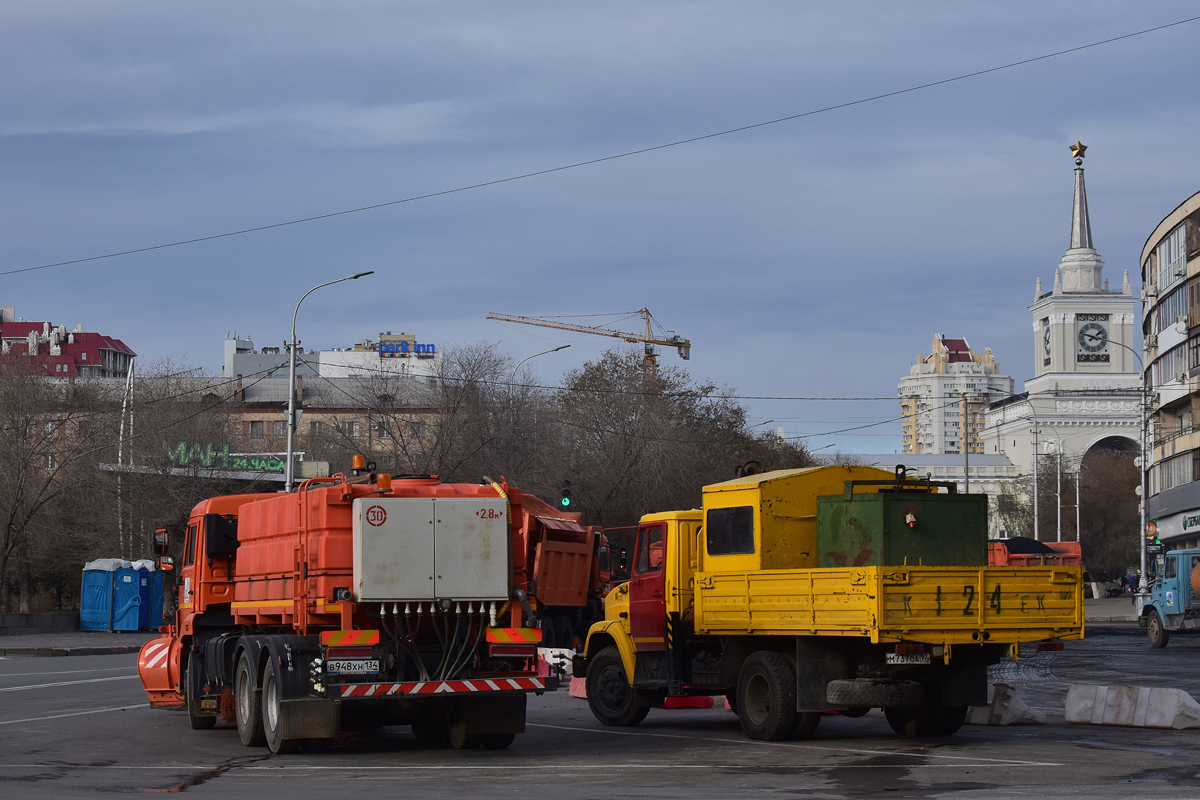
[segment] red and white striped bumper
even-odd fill
[[[557,677],[525,677],[519,678],[506,678],[390,683],[358,684],[329,687],[332,692],[340,699],[396,696],[433,695],[462,693],[466,694],[486,692],[539,692],[556,690],[558,683]]]

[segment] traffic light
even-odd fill
[[[568,480],[563,480],[561,488],[561,497],[560,502],[562,507],[565,509],[570,507],[572,502],[571,489],[571,482]]]

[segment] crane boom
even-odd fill
[[[646,325],[645,334],[625,332],[597,326],[587,326],[539,317],[502,314],[489,311],[485,318],[568,331],[613,337],[632,343],[642,342],[646,345],[644,364],[650,374],[656,374],[657,355],[652,346],[675,347],[680,357],[685,360],[690,360],[690,341],[670,331],[666,331],[670,338],[655,336],[653,329],[653,318],[648,309],[643,308],[635,313],[644,317]]]

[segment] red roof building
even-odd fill
[[[15,320],[13,306],[0,307],[0,352],[5,356],[13,355],[30,356],[52,377],[126,377],[136,353],[119,339],[94,332],[84,332],[81,325],[69,333],[63,325],[55,326],[48,322]]]

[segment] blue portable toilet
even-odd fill
[[[132,566],[138,573],[139,592],[140,600],[138,619],[138,628],[142,630],[150,628],[151,588],[151,582],[150,575],[153,568],[153,562],[145,559],[133,562]]]
[[[164,575],[162,571],[156,570],[151,572],[149,621],[151,630],[156,630],[169,622],[163,618]]]
[[[131,566],[124,566],[113,572],[112,612],[112,631],[137,631],[139,623],[139,612],[141,605],[140,576],[139,571]]]
[[[112,615],[113,573],[124,563],[117,559],[98,559],[84,565],[82,579],[80,615],[80,630],[111,630]]]

